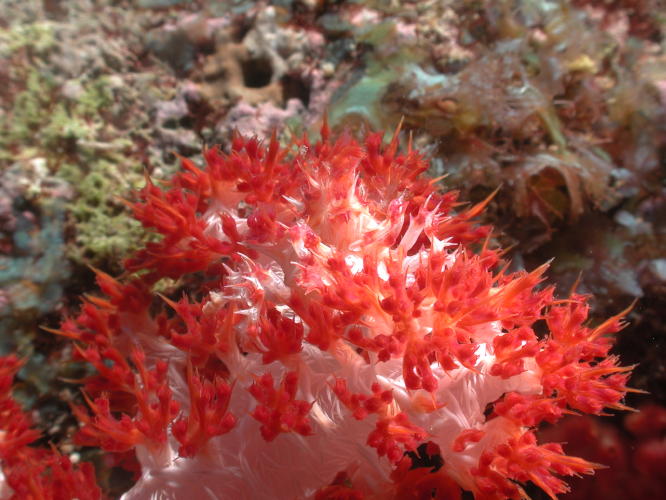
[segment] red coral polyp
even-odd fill
[[[135,217],[160,236],[124,264],[135,280],[125,286],[100,273],[97,278],[107,298],[88,297],[79,315],[64,322],[59,333],[77,341],[77,355],[98,369],[83,385],[90,402],[88,409],[76,408],[84,441],[117,453],[134,448],[142,466],[142,478],[125,496],[126,500],[157,496],[230,499],[285,498],[403,498],[411,484],[440,498],[457,498],[462,488],[483,499],[522,498],[521,483],[532,482],[553,497],[568,490],[561,476],[592,473],[597,465],[566,455],[558,445],[537,443],[533,432],[542,421],[554,423],[566,414],[621,409],[630,370],[609,354],[612,336],[621,326],[621,314],[595,328],[588,326],[586,297],[576,294],[557,301],[552,287],[544,286],[547,265],[526,273],[498,269],[502,251],[488,247],[489,228],[473,223],[488,201],[463,210],[453,193],[440,193],[435,182],[422,175],[428,164],[410,145],[400,153],[398,132],[385,147],[380,134],[370,134],[363,144],[344,134],[333,140],[325,124],[318,143],[295,139],[293,148],[281,148],[274,136],[267,145],[235,135],[229,154],[215,148],[204,151],[204,169],[183,158],[183,169],[163,189],[148,181],[133,205]],[[150,288],[163,277],[201,284],[184,297],[151,300]],[[412,472],[406,456],[425,443],[437,450],[444,464],[436,471]],[[534,333],[536,322],[548,326],[544,335]]]
[[[23,364],[15,355],[0,357],[0,497],[4,500],[68,500],[72,498],[83,500],[101,500],[102,494],[96,483],[94,467],[89,463],[74,465],[69,457],[62,455],[54,449],[34,446],[41,435],[33,426],[32,420],[13,397],[11,392],[14,377]]]

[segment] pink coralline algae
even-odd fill
[[[473,222],[486,203],[463,209],[452,192],[440,193],[435,180],[422,176],[428,164],[411,146],[399,153],[398,133],[384,146],[381,134],[369,134],[362,144],[345,133],[334,140],[324,124],[319,143],[297,138],[289,148],[281,148],[274,136],[267,144],[235,135],[228,155],[215,148],[204,151],[205,169],[183,158],[183,171],[162,187],[148,180],[132,207],[136,218],[161,236],[125,262],[126,276],[120,281],[98,271],[98,282],[104,296],[85,296],[80,313],[65,320],[57,332],[75,341],[77,358],[92,364],[97,372],[83,382],[87,406],[74,409],[80,422],[79,443],[122,454],[135,452],[141,467],[140,478],[124,498],[327,499],[460,498],[463,489],[480,499],[523,498],[523,485],[532,482],[552,498],[567,491],[566,476],[592,474],[599,465],[566,455],[559,443],[538,443],[535,431],[542,422],[554,423],[566,414],[602,414],[608,409],[622,410],[630,369],[608,352],[626,311],[596,326],[589,325],[587,298],[577,292],[559,300],[544,282],[546,264],[531,272],[509,272],[502,263],[502,252],[489,246],[489,229]],[[190,286],[180,297],[167,297],[152,290],[165,277]],[[416,448],[441,459],[441,468],[416,467]]]

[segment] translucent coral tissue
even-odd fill
[[[510,273],[500,267],[500,251],[486,247],[489,229],[473,222],[485,204],[461,209],[454,193],[440,193],[434,181],[423,176],[428,162],[410,146],[400,153],[397,134],[384,146],[381,134],[369,134],[362,144],[345,134],[333,140],[325,124],[317,144],[302,138],[288,148],[235,136],[228,155],[215,148],[204,151],[205,169],[182,159],[183,170],[162,188],[148,181],[132,208],[137,219],[161,236],[124,263],[129,277],[120,282],[100,272],[97,278],[104,297],[87,296],[79,314],[65,320],[58,333],[76,341],[76,355],[97,369],[83,384],[88,406],[75,408],[81,424],[79,441],[115,453],[135,452],[141,467],[140,479],[123,498],[328,499],[459,498],[463,489],[480,499],[522,498],[522,484],[532,482],[553,498],[567,491],[566,476],[594,473],[598,465],[567,455],[559,444],[537,442],[534,430],[544,421],[553,423],[568,413],[602,414],[608,409],[622,409],[630,370],[609,354],[613,334],[622,327],[621,314],[597,326],[588,325],[586,297],[576,294],[558,300],[544,283],[547,265],[530,272]],[[178,297],[166,297],[151,291],[163,277],[200,284]],[[416,467],[416,449],[441,457],[442,468]]]

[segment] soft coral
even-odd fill
[[[77,466],[67,457],[62,455],[54,448],[36,447],[35,443],[40,437],[40,433],[33,428],[32,420],[14,399],[11,393],[14,377],[23,363],[15,356],[0,357],[0,464],[2,472],[0,476],[0,497],[4,500],[68,500],[72,498],[83,500],[100,500],[101,492],[96,483],[93,466],[89,463],[83,463]]]
[[[135,446],[144,470],[141,479],[125,498],[141,498],[157,492],[194,497],[212,492],[217,498],[287,498],[329,494],[347,489],[332,480],[345,471],[349,497],[391,498],[405,494],[405,484],[416,482],[449,491],[463,487],[481,498],[521,497],[519,482],[533,481],[552,496],[568,490],[559,476],[592,473],[596,465],[564,454],[558,445],[536,443],[533,431],[544,420],[554,422],[574,410],[599,414],[606,408],[621,408],[629,370],[608,354],[610,336],[621,326],[620,315],[596,328],[587,327],[586,297],[575,294],[560,302],[543,283],[546,266],[518,274],[496,269],[502,253],[488,246],[489,228],[472,223],[487,202],[461,211],[454,193],[440,193],[433,181],[422,176],[428,163],[410,146],[400,154],[398,132],[386,147],[380,134],[370,134],[362,144],[345,134],[333,140],[325,124],[318,143],[299,138],[291,150],[281,148],[274,135],[268,145],[236,136],[227,155],[216,148],[205,151],[205,170],[184,159],[183,169],[164,190],[148,182],[133,207],[137,219],[162,236],[125,263],[136,279],[125,286],[100,273],[98,278],[109,299],[88,298],[79,316],[65,321],[59,333],[79,341],[78,355],[95,365],[99,373],[87,380],[85,390],[105,401],[76,412],[83,423],[82,435],[113,452]],[[177,278],[201,272],[218,275],[219,288],[207,286],[178,301],[150,301],[150,287],[162,277]],[[433,442],[445,462],[432,481],[406,472],[402,456],[427,441]],[[545,323],[549,331],[541,337],[534,332],[536,322]],[[123,421],[129,436],[113,437]]]

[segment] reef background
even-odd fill
[[[625,364],[637,363],[631,385],[648,393],[632,395],[626,403],[643,411],[602,420],[578,418],[544,431],[551,441],[569,442],[568,452],[611,466],[594,477],[573,481],[571,498],[602,499],[666,498],[666,241],[666,4],[658,0],[381,0],[371,1],[277,0],[272,2],[147,0],[0,0],[0,355],[16,351],[28,362],[18,376],[17,395],[33,413],[45,436],[64,453],[95,462],[102,487],[115,498],[130,485],[131,473],[71,441],[76,425],[68,403],[81,397],[71,381],[82,376],[84,367],[68,362],[70,345],[40,329],[57,326],[62,314],[77,308],[79,294],[95,290],[91,266],[118,275],[120,262],[147,237],[123,204],[144,181],[144,172],[158,181],[178,168],[175,153],[199,162],[202,146],[228,145],[233,130],[267,139],[275,128],[285,145],[293,134],[316,133],[326,113],[335,131],[393,130],[403,118],[403,128],[430,157],[434,176],[446,175],[444,186],[462,191],[461,200],[479,201],[498,189],[482,222],[496,226],[495,239],[512,248],[507,257],[513,268],[533,268],[552,257],[549,275],[565,294],[577,281],[578,290],[595,294],[595,314],[604,318],[637,301],[615,349]],[[192,283],[163,283],[166,292],[176,293]]]

